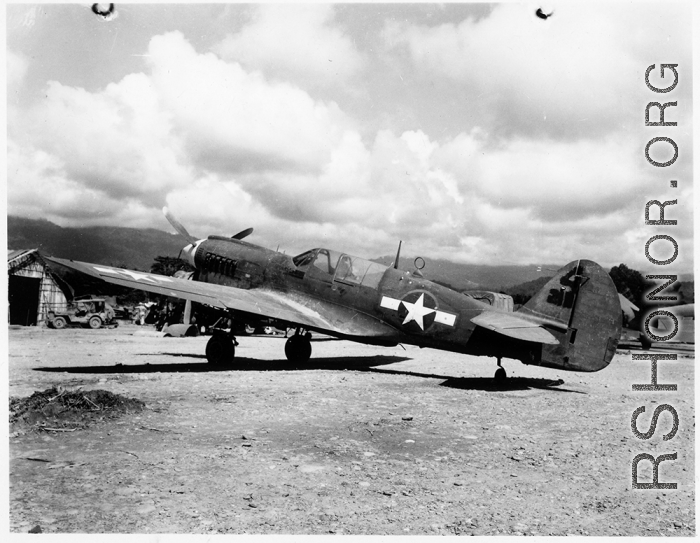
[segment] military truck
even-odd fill
[[[50,311],[47,316],[47,325],[52,328],[58,329],[62,329],[68,326],[80,326],[95,329],[106,327],[113,328],[118,326],[113,308],[108,304],[104,298],[89,297],[73,300],[65,311]]]

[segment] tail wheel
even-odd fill
[[[65,328],[67,324],[66,320],[62,317],[58,316],[60,317],[55,317],[52,322],[52,326],[56,329],[61,329]]]
[[[295,335],[287,339],[285,346],[285,355],[290,362],[299,363],[303,363],[309,360],[311,355],[312,349],[310,342],[310,334],[302,335]]]
[[[226,336],[215,334],[208,341],[205,352],[208,363],[217,366],[229,364],[233,361],[235,354],[235,347],[233,341]]]
[[[102,322],[101,318],[97,316],[94,316],[89,319],[88,324],[91,329],[98,329],[102,327]]]
[[[496,384],[501,385],[505,384],[507,381],[507,375],[505,370],[503,367],[499,367],[496,371],[494,377]]]

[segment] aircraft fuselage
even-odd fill
[[[192,255],[192,262],[197,269],[199,281],[240,288],[275,291],[306,298],[304,302],[308,306],[310,300],[333,305],[335,317],[342,322],[350,322],[354,319],[371,319],[378,326],[390,327],[389,332],[377,337],[346,337],[352,340],[385,345],[402,343],[472,354],[516,358],[528,363],[536,363],[540,348],[538,344],[507,338],[476,326],[470,320],[486,310],[497,311],[492,306],[427,280],[419,275],[330,250],[318,249],[293,257],[239,240],[217,236],[211,236],[199,243]],[[350,266],[356,274],[346,271]]]
[[[241,241],[249,229],[231,238],[215,236],[197,241],[171,216],[171,223],[190,242],[181,253],[196,268],[195,281],[144,272],[69,260],[52,259],[57,263],[111,283],[204,304],[243,322],[257,323],[267,318],[278,325],[296,328],[296,333],[285,342],[285,353],[290,361],[304,362],[311,355],[310,330],[362,343],[388,346],[400,343],[489,357],[517,359],[523,362],[572,371],[598,371],[608,365],[613,357],[620,337],[622,316],[618,294],[608,273],[593,261],[581,259],[567,263],[523,306],[513,311],[494,306],[427,280],[417,270],[412,273],[329,249],[317,248],[293,257]],[[214,332],[207,344],[207,360],[213,364],[225,364],[234,359],[235,343],[231,330]],[[500,367],[495,378],[505,380],[505,371]]]

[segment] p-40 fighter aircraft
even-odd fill
[[[191,280],[62,259],[51,260],[111,283],[206,304],[248,324],[263,318],[273,320],[279,328],[294,327],[297,332],[286,341],[285,354],[291,362],[306,362],[311,354],[311,331],[371,345],[392,346],[402,343],[480,356],[496,357],[498,366],[495,377],[498,382],[506,379],[506,372],[501,366],[501,358],[517,359],[524,363],[571,371],[594,372],[606,367],[614,356],[621,332],[621,309],[617,293],[609,274],[591,260],[573,261],[565,266],[526,304],[515,312],[500,310],[484,302],[424,279],[419,272],[403,271],[392,267],[324,248],[315,248],[293,257],[242,241],[253,229],[248,229],[232,237],[212,236],[197,241],[165,208],[164,213],[173,226],[189,242],[180,255],[197,269]],[[233,363],[236,341],[232,334],[219,333],[212,336],[205,350],[210,364]]]

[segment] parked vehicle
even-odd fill
[[[66,311],[50,311],[47,316],[47,322],[48,326],[56,329],[62,329],[68,326],[81,326],[96,329],[107,327],[113,328],[118,326],[113,308],[106,302],[104,298],[97,298],[91,297],[89,298],[77,299],[70,303]]]

